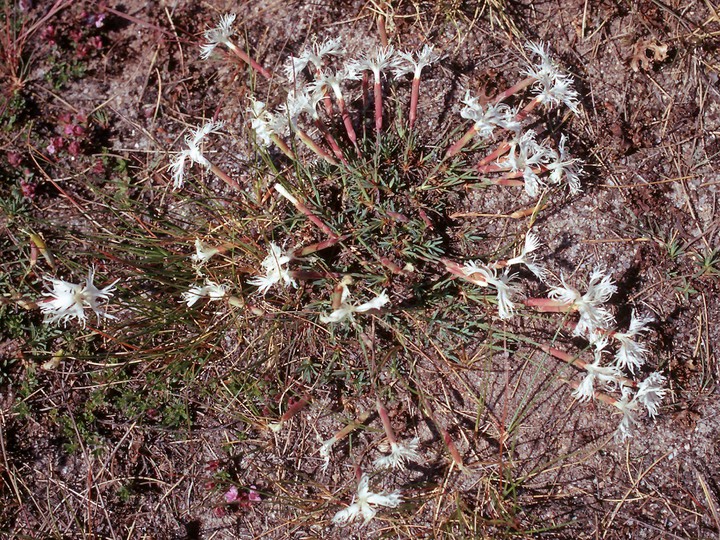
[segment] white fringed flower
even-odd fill
[[[310,93],[318,93],[322,96],[324,96],[325,92],[332,92],[338,101],[344,99],[341,83],[348,78],[344,72],[333,73],[327,70],[323,70],[318,73],[314,82],[308,85]]]
[[[308,85],[288,94],[287,98],[288,104],[288,109],[292,111],[292,115],[296,117],[304,113],[314,120],[320,120],[320,115],[318,111],[318,106],[324,97],[323,91],[315,85]]]
[[[417,53],[417,61],[411,53],[398,52],[398,56],[405,62],[396,62],[394,69],[395,76],[398,77],[412,72],[414,79],[420,79],[422,70],[430,65],[440,59],[440,54],[434,51],[431,45],[426,44],[421,51]]]
[[[623,386],[622,393],[622,398],[614,403],[614,406],[622,412],[623,417],[616,431],[615,436],[621,442],[633,436],[633,429],[638,422],[636,416],[639,407],[639,403],[635,398],[629,399],[632,393],[629,388]]]
[[[172,175],[174,184],[174,189],[179,189],[184,185],[185,164],[188,159],[193,163],[196,163],[206,168],[210,168],[211,164],[203,155],[200,149],[201,142],[208,134],[216,132],[223,127],[224,122],[215,122],[211,121],[199,127],[184,139],[188,148],[181,151],[175,158],[171,164]]]
[[[371,300],[362,304],[356,306],[348,303],[350,295],[349,289],[345,283],[341,283],[342,290],[340,307],[327,316],[321,315],[320,319],[324,324],[340,322],[354,313],[361,313],[376,309],[380,309],[390,301],[386,292],[384,291],[380,294]]]
[[[537,196],[540,187],[544,183],[538,174],[540,167],[548,161],[550,156],[549,149],[535,140],[536,134],[534,130],[528,130],[520,136],[515,138],[510,144],[510,150],[507,156],[507,162],[510,166],[512,172],[523,172],[524,188],[527,194],[532,197]]]
[[[658,408],[667,391],[665,387],[666,379],[663,375],[657,372],[654,372],[639,384],[636,394],[630,399],[632,393],[629,388],[623,386],[622,393],[622,398],[614,403],[615,407],[623,412],[623,418],[620,423],[616,432],[616,436],[621,442],[632,436],[633,427],[638,423],[636,416],[641,406],[647,410],[648,416],[653,417],[657,416]]]
[[[227,294],[227,287],[219,284],[207,278],[204,286],[193,286],[187,291],[182,293],[182,301],[187,304],[188,307],[192,307],[196,302],[203,298],[208,298],[209,301],[216,301],[221,299]]]
[[[278,107],[278,115],[284,119],[289,127],[294,131],[299,131],[298,122],[302,113],[309,113],[312,118],[318,117],[317,106],[322,99],[322,94],[319,90],[309,94],[310,85],[306,86],[289,92],[286,98],[286,102],[282,104]]]
[[[562,133],[558,147],[558,151],[552,150],[549,151],[549,159],[545,166],[550,172],[549,179],[553,184],[560,184],[564,178],[572,194],[576,194],[582,191],[580,184],[580,177],[583,173],[583,169],[579,164],[580,160],[576,158],[570,158],[566,149],[567,136]]]
[[[547,45],[543,43],[528,42],[525,46],[528,51],[540,57],[540,64],[526,69],[526,73],[534,78],[538,78],[536,74],[539,72],[543,72],[547,73],[551,76],[554,76],[557,70],[557,66],[551,58],[549,53],[549,49]]]
[[[280,114],[273,114],[267,110],[264,102],[256,100],[250,95],[250,106],[246,109],[251,115],[251,129],[255,132],[257,141],[264,147],[270,146],[273,136],[280,136],[286,133],[288,129],[288,124],[287,119]]]
[[[339,440],[334,436],[329,439],[323,442],[319,450],[319,455],[323,460],[323,464],[321,468],[323,472],[326,472],[329,466],[330,460],[330,456],[333,445]]]
[[[407,443],[389,442],[390,454],[379,458],[375,460],[374,465],[377,468],[404,468],[407,461],[412,461],[417,462],[421,461],[421,457],[417,451],[419,444],[419,438],[416,437]]]
[[[526,234],[523,248],[520,255],[510,259],[506,263],[508,267],[515,265],[522,264],[526,266],[532,273],[542,281],[544,281],[547,277],[547,270],[535,262],[538,259],[534,253],[539,247],[543,245],[536,234],[529,230]]]
[[[269,253],[262,262],[261,265],[265,272],[264,276],[257,276],[248,280],[249,284],[259,287],[258,292],[260,294],[265,295],[269,289],[278,283],[282,282],[287,287],[291,285],[297,289],[297,283],[286,266],[292,259],[292,252],[284,253],[280,247],[271,242]]]
[[[73,284],[63,280],[52,278],[46,278],[52,285],[52,291],[43,294],[50,298],[39,303],[41,310],[45,316],[44,323],[66,322],[73,319],[80,321],[84,328],[87,318],[84,308],[91,308],[97,316],[99,321],[101,317],[112,319],[116,318],[100,309],[99,301],[109,299],[118,280],[103,288],[99,289],[93,284],[95,269],[90,267],[85,283]]]
[[[378,511],[372,506],[382,506],[392,508],[396,508],[403,501],[399,490],[389,494],[380,494],[372,493],[369,489],[369,478],[367,474],[363,474],[358,484],[357,492],[352,504],[346,508],[336,513],[332,520],[334,524],[340,525],[350,523],[362,517],[363,519],[363,525],[367,525],[373,518]]]
[[[607,347],[609,340],[609,334],[607,330],[598,328],[587,333],[586,338],[591,345],[595,348],[595,352],[597,353],[603,350]]]
[[[236,17],[236,14],[226,14],[221,17],[220,21],[216,27],[208,29],[203,33],[207,42],[201,48],[201,59],[208,59],[217,45],[223,44],[228,47],[232,47],[233,45],[229,38],[235,33],[232,27]]]
[[[198,266],[201,266],[220,251],[219,249],[206,244],[199,239],[195,239],[195,245],[196,253],[191,256],[191,260]]]
[[[562,287],[553,287],[549,294],[550,298],[574,306],[580,314],[580,318],[573,333],[578,336],[586,336],[598,329],[605,329],[611,326],[614,319],[613,315],[601,305],[610,299],[617,289],[609,275],[605,275],[605,270],[597,267],[591,274],[586,293],[582,294],[575,288],[568,285],[561,275]]]
[[[533,43],[527,43],[526,48],[531,52],[540,56],[540,64],[532,66],[526,69],[526,73],[537,81],[535,86],[539,102],[547,104],[551,107],[563,103],[575,113],[579,114],[578,103],[578,93],[572,88],[573,80],[571,76],[561,73],[557,64],[551,59],[546,45]]]
[[[556,78],[552,79],[547,77],[538,79],[540,87],[537,91],[537,96],[540,102],[548,104],[551,107],[561,104],[565,104],[573,113],[579,114],[579,106],[578,94],[572,87],[573,82],[572,77],[559,74]]]
[[[497,291],[497,298],[499,315],[501,319],[508,319],[512,317],[515,310],[515,305],[512,300],[512,296],[518,291],[510,282],[518,274],[510,274],[507,268],[499,278],[496,270],[482,263],[479,264],[470,260],[462,269],[466,276],[471,277],[475,274],[481,275],[481,279],[474,278],[470,281],[481,286],[489,286],[494,287]]]
[[[332,38],[326,40],[319,44],[315,42],[310,49],[307,49],[298,57],[291,56],[285,70],[286,76],[290,82],[294,82],[302,71],[311,63],[316,72],[322,70],[324,63],[324,58],[328,56],[342,56],[345,52],[341,38]]]
[[[513,120],[515,114],[510,107],[504,104],[493,105],[489,103],[483,107],[479,102],[478,98],[471,96],[468,90],[462,102],[464,105],[460,113],[461,117],[474,122],[474,128],[478,136],[484,139],[490,138],[496,128],[505,128],[514,131],[521,126]]]
[[[349,72],[359,72],[367,70],[372,71],[376,83],[380,82],[382,72],[387,69],[394,69],[398,64],[398,58],[392,45],[385,47],[376,47],[371,51],[363,56],[360,60],[354,61],[348,64],[348,68]]]
[[[621,369],[629,369],[633,374],[636,368],[640,368],[645,362],[645,357],[648,351],[646,345],[634,341],[637,337],[648,331],[647,325],[655,319],[649,316],[638,316],[635,310],[632,310],[631,321],[627,332],[615,332],[612,337],[620,343],[619,347],[615,356],[617,366]]]
[[[597,381],[602,384],[615,386],[618,382],[618,378],[622,375],[616,365],[600,366],[602,346],[595,351],[595,358],[594,362],[585,366],[587,374],[576,390],[571,394],[580,401],[589,401],[594,397],[595,383]]]
[[[663,375],[657,372],[653,372],[639,384],[635,399],[647,409],[649,417],[656,417],[659,406],[667,391],[665,387],[666,379]]]

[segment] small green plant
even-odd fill
[[[708,248],[706,251],[697,253],[695,255],[696,264],[700,267],[698,277],[703,276],[716,276],[720,275],[720,249],[716,248],[712,249]]]
[[[44,76],[46,81],[51,84],[52,88],[56,91],[61,91],[69,82],[84,79],[87,69],[87,63],[79,60],[68,62],[58,60],[53,65],[51,69]]]
[[[679,238],[679,230],[673,230],[670,234],[661,229],[659,225],[651,223],[649,236],[662,248],[664,249],[671,261],[677,261],[687,253],[687,247]]]
[[[664,241],[663,246],[671,260],[675,261],[686,253],[686,249],[682,243],[678,238],[678,231],[674,231],[670,237]]]
[[[674,277],[676,281],[680,281],[673,287],[676,292],[683,300],[685,303],[689,302],[691,298],[699,294],[699,292],[694,286],[692,280],[687,277],[689,276],[673,276],[671,273],[671,277]]]

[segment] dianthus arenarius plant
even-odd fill
[[[450,213],[465,196],[467,186],[515,185],[534,198],[566,185],[573,194],[579,191],[582,169],[577,159],[568,156],[568,137],[563,134],[555,141],[547,134],[531,129],[546,110],[564,106],[577,113],[579,103],[570,78],[554,63],[544,45],[528,44],[529,52],[538,58],[538,64],[529,65],[519,82],[489,101],[465,92],[459,116],[469,121],[463,134],[443,133],[443,140],[423,142],[417,132],[420,117],[421,79],[442,57],[428,44],[415,54],[377,45],[350,57],[338,38],[315,43],[299,55],[290,57],[284,69],[286,81],[278,86],[287,91],[271,99],[279,104],[274,109],[251,96],[248,109],[251,130],[275,176],[267,185],[296,208],[321,235],[316,250],[340,245],[328,268],[318,269],[327,276],[355,273],[372,276],[371,281],[401,283],[406,294],[426,303],[433,280],[428,277],[448,272],[496,293],[500,317],[507,320],[515,312],[512,297],[518,293],[517,273],[511,271],[524,265],[539,278],[545,272],[530,253],[540,245],[537,235],[528,231],[522,255],[506,260],[493,260],[490,254],[464,267],[455,261],[482,250],[479,245],[463,249],[448,227]],[[297,247],[276,254],[274,245],[262,265],[267,275],[250,279],[265,295],[274,284],[296,286],[295,272],[286,265],[303,260]],[[217,130],[218,123],[199,127],[172,166],[175,187],[183,186],[185,159],[201,164],[232,186],[234,182],[200,152],[200,139]],[[394,97],[409,83],[409,106]]]
[[[452,287],[478,287],[491,292],[500,320],[510,319],[526,308],[580,314],[573,332],[596,347],[595,361],[590,363],[548,346],[547,353],[587,372],[581,383],[572,383],[579,402],[596,397],[622,411],[621,437],[628,436],[640,405],[653,417],[665,392],[663,375],[653,374],[639,384],[623,376],[623,370],[632,372],[644,362],[645,347],[633,339],[644,331],[648,318],[635,318],[625,334],[612,329],[613,315],[604,307],[616,289],[609,276],[596,269],[584,294],[562,282],[551,289],[550,298],[520,300],[522,279],[546,282],[550,278],[537,253],[543,244],[536,231],[526,230],[519,255],[504,259],[485,253],[474,241],[482,231],[475,231],[460,242],[449,215],[464,200],[468,184],[491,189],[494,184],[522,190],[531,201],[552,196],[565,187],[574,195],[581,190],[582,165],[569,154],[569,137],[539,130],[548,111],[563,108],[579,115],[581,106],[571,77],[563,72],[544,45],[528,44],[526,49],[535,62],[527,66],[514,85],[490,98],[464,91],[459,114],[466,122],[460,131],[440,128],[441,140],[429,140],[421,134],[421,79],[441,61],[441,55],[428,44],[415,54],[379,44],[350,55],[338,38],[314,43],[299,55],[288,58],[279,96],[270,94],[274,107],[250,96],[247,108],[249,126],[271,175],[253,201],[261,204],[274,195],[278,205],[289,203],[298,212],[288,219],[274,218],[263,259],[244,284],[254,296],[282,295],[285,288],[299,289],[321,325],[356,325],[361,331],[369,313],[388,313],[406,307],[430,306],[453,295]],[[208,159],[201,148],[204,139],[222,128],[222,122],[211,122],[197,128],[171,166],[175,188],[184,186],[187,160],[200,165],[237,190],[239,184]],[[383,405],[378,404],[390,453],[375,460],[374,467],[396,468],[421,459],[419,439],[397,439]],[[273,75],[231,41],[233,18],[225,17],[217,29],[207,31],[203,57],[207,58],[221,43],[267,79]],[[201,299],[220,300],[230,291],[208,279],[203,287],[195,286],[182,297],[190,309]],[[354,508],[368,520],[374,515],[363,476]],[[308,282],[334,285],[328,300],[319,309]],[[618,342],[615,364],[602,366],[602,354],[610,338]],[[616,400],[593,390],[596,384],[622,389],[622,398]],[[333,443],[346,435],[343,429],[319,449],[327,467]],[[195,257],[207,265],[210,257],[198,248]],[[399,97],[409,85],[408,105]],[[335,522],[351,520],[341,512]],[[478,303],[476,320],[485,309]]]

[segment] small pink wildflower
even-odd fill
[[[223,518],[226,514],[226,509],[221,506],[213,508],[213,514],[218,518]]]
[[[228,490],[224,495],[224,497],[227,503],[232,503],[238,500],[239,494],[237,487],[233,485]]]
[[[251,507],[251,503],[256,503],[262,501],[261,495],[256,491],[256,486],[252,485],[240,492],[237,487],[232,485],[224,495],[225,500],[229,504],[234,504],[240,507],[247,508]]]
[[[20,166],[22,162],[22,156],[20,153],[16,152],[8,152],[7,155],[7,160],[9,165],[16,168]]]
[[[261,502],[262,500],[261,496],[256,490],[256,486],[251,485],[248,490],[247,497],[248,501],[251,502]]]

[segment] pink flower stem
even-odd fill
[[[604,403],[611,406],[615,406],[619,402],[612,397],[606,394],[596,390],[593,393],[593,398]],[[563,381],[574,389],[576,389],[581,385],[576,381],[570,381],[563,379]]]
[[[522,178],[524,175],[524,171],[516,171],[514,172],[509,172],[500,177],[493,180],[509,180],[518,178]],[[542,174],[548,170],[545,166],[540,166],[529,169],[534,173],[538,175]],[[516,184],[506,184],[509,185],[518,185]]]
[[[334,434],[332,438],[337,442],[343,439],[353,431],[362,425],[367,421],[370,416],[370,411],[365,411],[358,416],[356,420],[352,422]]]
[[[329,239],[337,239],[338,235],[327,226],[318,216],[313,213],[311,209],[298,199],[295,200],[294,205],[298,211],[304,215],[315,225],[327,235]]]
[[[349,235],[344,235],[339,237],[335,236],[323,241],[306,246],[298,251],[298,255],[301,257],[304,257],[308,255],[328,248],[333,246],[339,242],[343,241],[351,236]]]
[[[306,395],[294,402],[282,416],[281,415],[280,421],[284,423],[292,418],[310,402],[311,400],[310,396]]]
[[[382,91],[382,82],[379,74],[375,76],[374,89],[374,96],[375,118],[375,130],[378,135],[382,131],[383,123],[383,114]]]
[[[514,85],[495,97],[494,101],[496,105],[497,104],[530,86],[537,80],[532,77],[527,77]]]
[[[541,205],[535,205],[527,208],[516,210],[507,216],[513,219],[520,219],[529,216],[538,212],[545,209],[550,203],[546,203]]]
[[[318,129],[323,135],[325,139],[335,155],[343,164],[347,164],[347,161],[344,156],[341,149],[338,144],[336,140],[329,131],[319,118],[315,119],[315,124]]]
[[[579,358],[575,357],[568,353],[559,349],[548,346],[543,344],[544,345],[540,345],[540,349],[546,353],[571,365],[574,365],[582,369],[586,369],[587,363]]]
[[[367,112],[368,104],[369,80],[369,76],[367,71],[364,71],[362,75],[361,87],[362,97],[361,96],[363,110]]]
[[[574,304],[559,301],[547,298],[529,298],[524,300],[524,304],[529,307],[533,307],[537,309],[537,311],[544,312],[567,313],[577,310]]]
[[[411,91],[411,97],[409,117],[409,125],[410,129],[413,129],[417,116],[417,112],[419,97],[420,78],[413,78],[412,86]]]
[[[231,187],[235,189],[241,189],[239,184],[216,166],[210,163],[210,171],[217,177],[222,180]]]
[[[452,274],[459,277],[465,277],[465,274],[463,270],[463,266],[456,262],[450,259],[446,258],[442,258],[441,261],[444,264],[447,271]]]
[[[485,287],[488,285],[486,280],[482,275],[477,272],[469,275],[465,273],[463,266],[453,260],[446,258],[442,258],[441,261],[444,264],[447,271],[452,274],[478,286]]]
[[[501,163],[492,163],[482,166],[478,166],[476,167],[479,173],[484,174],[499,172],[506,171],[510,170],[510,165],[505,165]]]
[[[422,208],[418,208],[418,213],[421,218],[425,224],[430,230],[434,230],[435,226],[433,222]]]
[[[445,158],[450,158],[458,153],[470,142],[477,132],[475,125],[473,125],[466,133],[465,135],[450,147],[448,149],[446,152]]]
[[[397,443],[397,439],[392,428],[387,409],[385,407],[379,399],[376,400],[377,409],[385,431],[387,438],[390,443]]]
[[[284,141],[277,135],[273,134],[270,138],[275,144],[286,156],[292,160],[296,160],[296,157],[292,151]]]
[[[383,14],[379,14],[377,17],[377,26],[381,43],[383,47],[388,47],[388,38],[386,28],[385,18]]]
[[[341,114],[346,131],[349,139],[355,147],[357,144],[357,136],[353,126],[351,118],[349,112],[346,108],[344,98],[338,98],[338,108]]]
[[[478,162],[477,166],[476,166],[479,171],[483,171],[484,167],[488,166],[490,163],[503,155],[510,149],[511,145],[506,142],[502,142],[494,151]]]
[[[540,103],[540,99],[541,98],[537,97],[532,100],[516,115],[515,120],[519,122],[523,121]]]
[[[510,186],[524,186],[525,182],[517,179],[505,177],[498,178],[488,179],[489,182],[495,185]]]
[[[333,165],[337,165],[337,161],[329,154],[319,146],[302,130],[296,127],[296,132],[301,141],[319,156],[326,160],[329,163]]]
[[[588,362],[587,362],[564,351],[543,344],[539,346],[544,352],[571,365],[573,365],[579,368],[587,371]],[[638,386],[636,382],[624,377],[618,377],[618,381],[624,386],[631,387],[636,387]]]
[[[488,282],[482,274],[476,272],[469,275],[463,276],[463,279],[478,286],[483,287],[488,287]]]
[[[448,431],[444,429],[441,429],[443,440],[448,449],[453,461],[460,469],[464,469],[464,466],[462,458],[457,448]]]
[[[332,101],[331,97],[326,89],[324,92],[323,103],[324,103],[325,111],[328,117],[332,117],[333,111]]]
[[[323,89],[323,102],[325,110],[328,117],[332,117],[333,111],[332,101],[331,96],[329,89],[325,86]],[[318,80],[322,77],[322,73],[319,68],[315,68],[314,72],[317,80]]]
[[[342,297],[344,290],[344,286],[346,285],[346,281],[344,279],[338,283],[334,286],[333,291],[331,295],[331,307],[333,311],[339,309],[342,304]]]
[[[269,79],[272,77],[271,73],[252,58],[243,50],[232,43],[228,41],[228,48],[239,58],[244,62],[252,67],[256,71],[260,74],[267,79]]]

